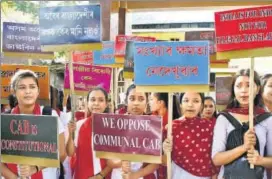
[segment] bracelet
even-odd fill
[[[97,176],[101,176],[102,178],[102,179],[106,178],[100,173],[98,173]]]

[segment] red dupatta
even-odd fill
[[[249,115],[249,108],[230,108],[232,109],[227,109],[227,112],[238,114],[243,115]],[[257,115],[265,113],[265,109],[260,107],[255,107],[254,110],[254,114]]]
[[[199,118],[198,116],[194,118],[186,118],[183,120],[173,120],[173,143],[174,145],[172,153],[172,160],[180,167],[193,175],[201,177],[210,177],[217,173],[216,169],[212,163],[211,154],[211,149],[213,138],[213,124],[211,121]]]
[[[92,117],[88,117],[86,121],[84,122],[79,130],[78,139],[78,144],[76,150],[75,172],[74,178],[77,179],[87,179],[95,175],[97,174],[95,173],[94,172],[94,165],[93,161],[95,156],[93,156],[92,147],[92,127],[91,120],[92,122]],[[100,160],[101,169],[105,168],[106,166],[106,160]]]

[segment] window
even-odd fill
[[[212,22],[201,22],[199,23],[172,23],[166,24],[168,23],[162,24],[142,24],[132,25],[132,29],[167,29],[184,28],[214,28],[214,23]]]

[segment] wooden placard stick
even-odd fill
[[[255,85],[254,80],[254,57],[251,57],[250,66],[250,86],[249,107],[249,129],[253,129],[254,127],[254,83]],[[250,166],[251,169],[254,169],[254,165],[252,163]],[[251,149],[251,150],[255,150],[253,145]]]
[[[172,138],[172,129],[173,107],[173,98],[174,94],[169,92],[168,95],[168,117],[167,132],[167,136],[168,138]],[[170,179],[172,178],[172,172],[171,174],[172,167],[171,160],[172,162],[171,157],[171,152],[167,152],[167,178]]]
[[[75,107],[76,107],[75,103],[75,99],[74,82],[74,78],[73,61],[73,53],[72,51],[68,51],[67,53],[66,51],[66,56],[69,63],[68,67],[69,73],[70,88],[71,110],[71,120],[75,121]],[[74,139],[74,135],[73,133],[73,137]]]
[[[111,112],[114,113],[115,113],[114,108],[114,98],[115,100],[114,95],[114,89],[115,91],[114,86],[114,68],[112,68],[111,75],[111,89],[110,87],[111,91],[111,95],[110,93],[111,97],[111,106],[113,111]]]

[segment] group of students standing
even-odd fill
[[[230,102],[224,111],[217,114],[215,101],[210,97],[205,97],[203,93],[191,92],[184,92],[177,101],[174,100],[173,114],[174,118],[172,129],[172,138],[164,135],[162,143],[163,153],[162,164],[153,164],[115,160],[97,159],[92,144],[92,113],[105,113],[109,112],[108,95],[104,89],[99,87],[92,89],[87,95],[87,118],[77,122],[71,121],[65,126],[59,121],[59,154],[61,162],[68,161],[71,176],[66,175],[67,179],[72,176],[73,179],[157,179],[166,179],[167,152],[171,152],[172,162],[172,179],[270,179],[269,173],[272,166],[272,118],[270,114],[272,110],[272,74],[266,75],[261,78],[255,71],[254,88],[255,95],[254,100],[255,127],[253,131],[248,128],[249,114],[249,78],[250,70],[242,69],[234,76]],[[163,134],[167,134],[168,108],[168,93],[145,93],[136,91],[136,86],[132,84],[126,91],[126,109],[116,112],[131,115],[157,115],[162,116]],[[13,76],[11,84],[18,102],[17,106],[12,109],[11,114],[29,114],[40,115],[43,107],[36,104],[39,93],[39,87],[37,76],[30,70],[20,70]],[[59,177],[56,169],[44,168],[39,166],[15,165],[1,163],[2,176],[8,179],[18,179],[18,172],[22,176],[29,176],[33,179],[53,179]],[[146,114],[146,108],[150,104],[151,114]],[[254,169],[249,169],[249,164],[254,164]],[[56,111],[51,115],[57,115]],[[64,127],[68,127],[65,133]]]

